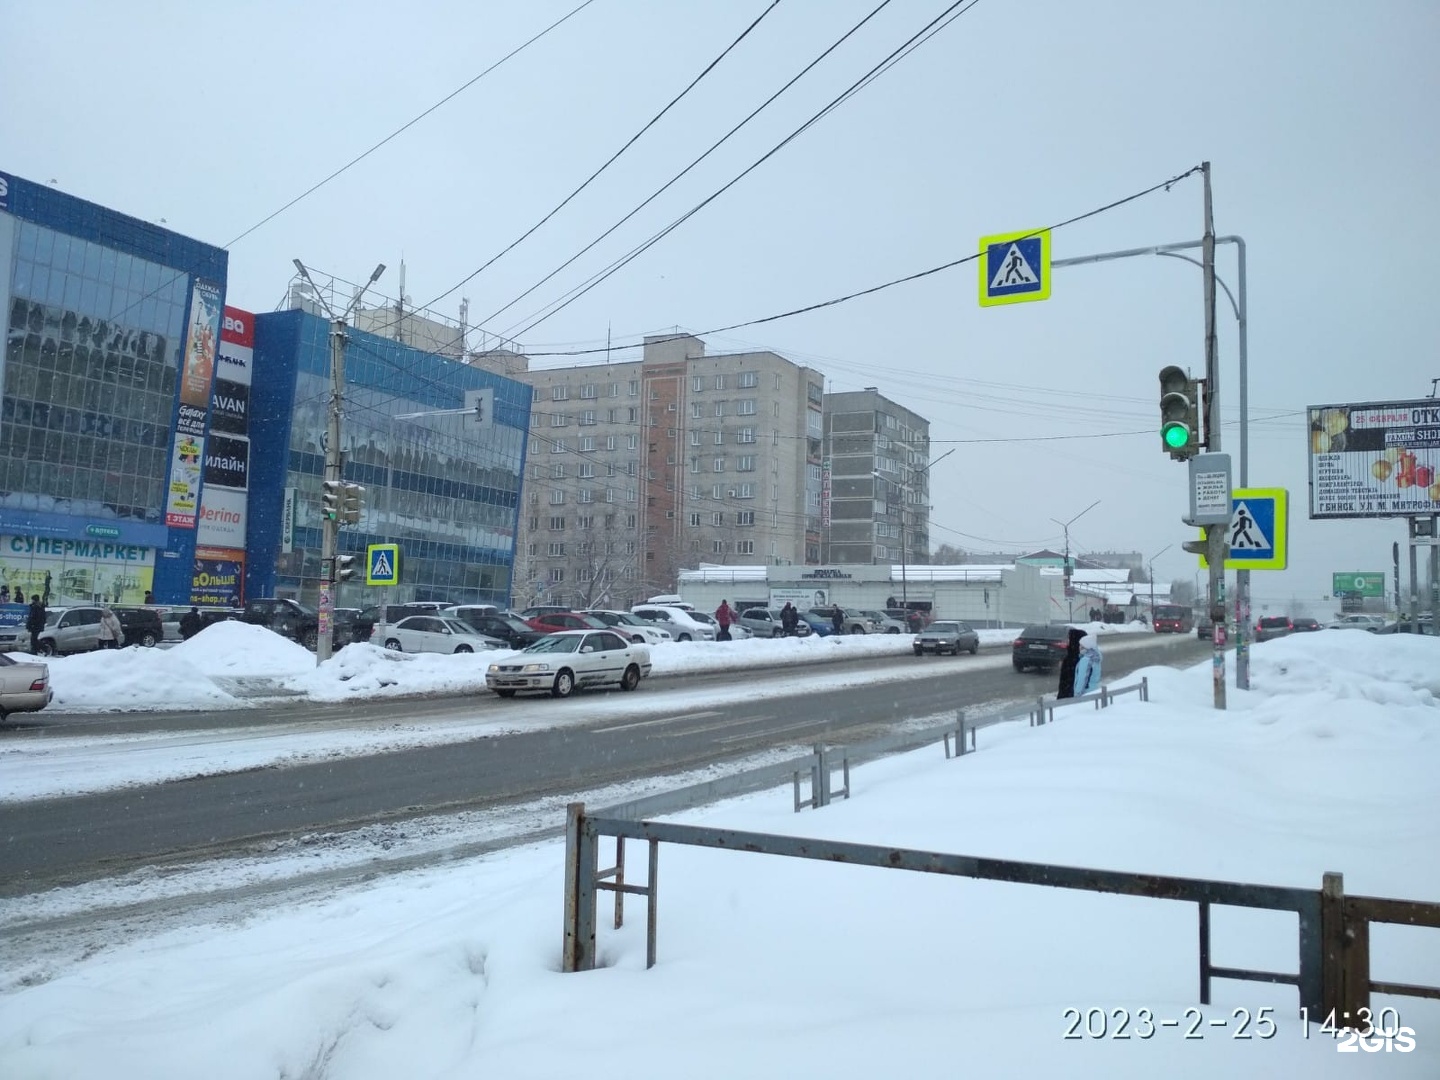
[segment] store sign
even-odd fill
[[[282,505],[281,530],[281,554],[289,554],[293,552],[293,545],[295,521],[295,513],[298,493],[296,488],[290,487],[285,489]]]
[[[1332,574],[1332,596],[1381,597],[1385,596],[1386,576],[1384,572],[1355,572],[1337,572]]]
[[[248,439],[212,434],[206,446],[203,475],[205,486],[214,485],[231,489],[246,490],[248,486],[248,471],[250,444]]]
[[[211,399],[211,412],[210,431],[241,435],[248,435],[248,420],[250,389],[248,385],[217,378],[214,383],[214,388]]]
[[[219,548],[243,549],[246,544],[247,506],[247,496],[245,492],[206,484],[202,498],[196,539],[198,544]]]
[[[234,552],[220,552],[198,549],[190,594],[190,604],[204,607],[223,607],[238,608],[243,605],[244,553]]]
[[[1309,407],[1309,450],[1310,518],[1375,518],[1440,514],[1440,399]]]
[[[0,210],[8,211],[10,209],[9,204],[9,194],[11,182],[11,177],[4,173],[0,173]]]

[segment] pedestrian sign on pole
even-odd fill
[[[1232,492],[1231,517],[1226,527],[1229,550],[1225,563],[1226,570],[1282,570],[1286,569],[1288,550],[1288,490],[1281,488],[1263,489],[1237,489]],[[1200,567],[1208,569],[1208,563],[1201,554]]]
[[[1048,299],[1051,293],[1051,238],[1049,229],[1041,229],[981,237],[979,243],[979,302],[982,307]]]
[[[372,544],[367,546],[366,576],[365,581],[368,586],[389,586],[398,585],[400,580],[400,546],[393,544]]]

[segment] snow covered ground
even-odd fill
[[[625,927],[612,930],[603,898],[598,971],[560,974],[563,845],[549,840],[280,905],[268,904],[152,933],[97,940],[75,955],[9,956],[0,971],[0,1060],[6,1080],[52,1077],[243,1078],[552,1077],[594,1074],[634,1077],[954,1076],[1085,1077],[1429,1077],[1440,1075],[1440,1002],[1376,997],[1413,1030],[1412,1046],[1345,1053],[1333,1038],[1298,1023],[1292,987],[1217,981],[1213,1005],[1198,1005],[1194,905],[668,846],[660,854],[658,966],[646,971],[643,902],[632,897]],[[788,790],[763,793],[676,816],[677,821],[987,856],[1315,888],[1326,870],[1343,871],[1347,893],[1440,901],[1440,642],[1339,631],[1284,638],[1254,648],[1251,692],[1231,691],[1228,713],[1211,709],[1210,667],[1147,669],[1152,701],[1062,712],[1054,726],[1001,725],[981,731],[980,753],[947,761],[936,746],[854,770],[852,800],[794,815]],[[1295,971],[1295,918],[1218,908],[1212,918],[1216,964]],[[1373,978],[1440,985],[1440,930],[1376,927],[1372,932]],[[1131,1039],[1071,1037],[1073,1012],[1128,1010]],[[66,910],[69,890],[0,907],[0,922]],[[1185,1039],[1190,1009],[1202,1012],[1201,1038]],[[1237,1009],[1249,1010],[1251,1039],[1236,1038]],[[174,651],[205,683],[209,662]],[[429,667],[378,658],[358,665],[356,678],[380,665]],[[632,881],[645,861],[632,849]]]

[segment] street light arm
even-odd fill
[[[335,313],[304,265],[298,258],[293,258],[292,262],[300,276],[310,285],[316,297],[331,318],[335,319]]]
[[[1224,291],[1232,305],[1232,309],[1238,321],[1241,317],[1240,306],[1231,290],[1219,276],[1215,275],[1214,279]],[[1201,261],[1189,256],[1171,251],[1156,251],[1155,255],[1181,259],[1203,269],[1204,265]]]

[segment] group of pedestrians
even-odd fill
[[[1069,629],[1069,639],[1066,652],[1061,664],[1057,699],[1065,699],[1084,695],[1098,689],[1101,681],[1102,657],[1095,633],[1073,627]]]
[[[732,641],[731,627],[738,621],[738,613],[728,605],[728,599],[722,599],[721,603],[714,613],[714,619],[718,626],[717,641]],[[783,636],[791,637],[798,636],[799,612],[788,600],[779,613]],[[843,613],[837,606],[835,619],[838,626],[843,617]]]

